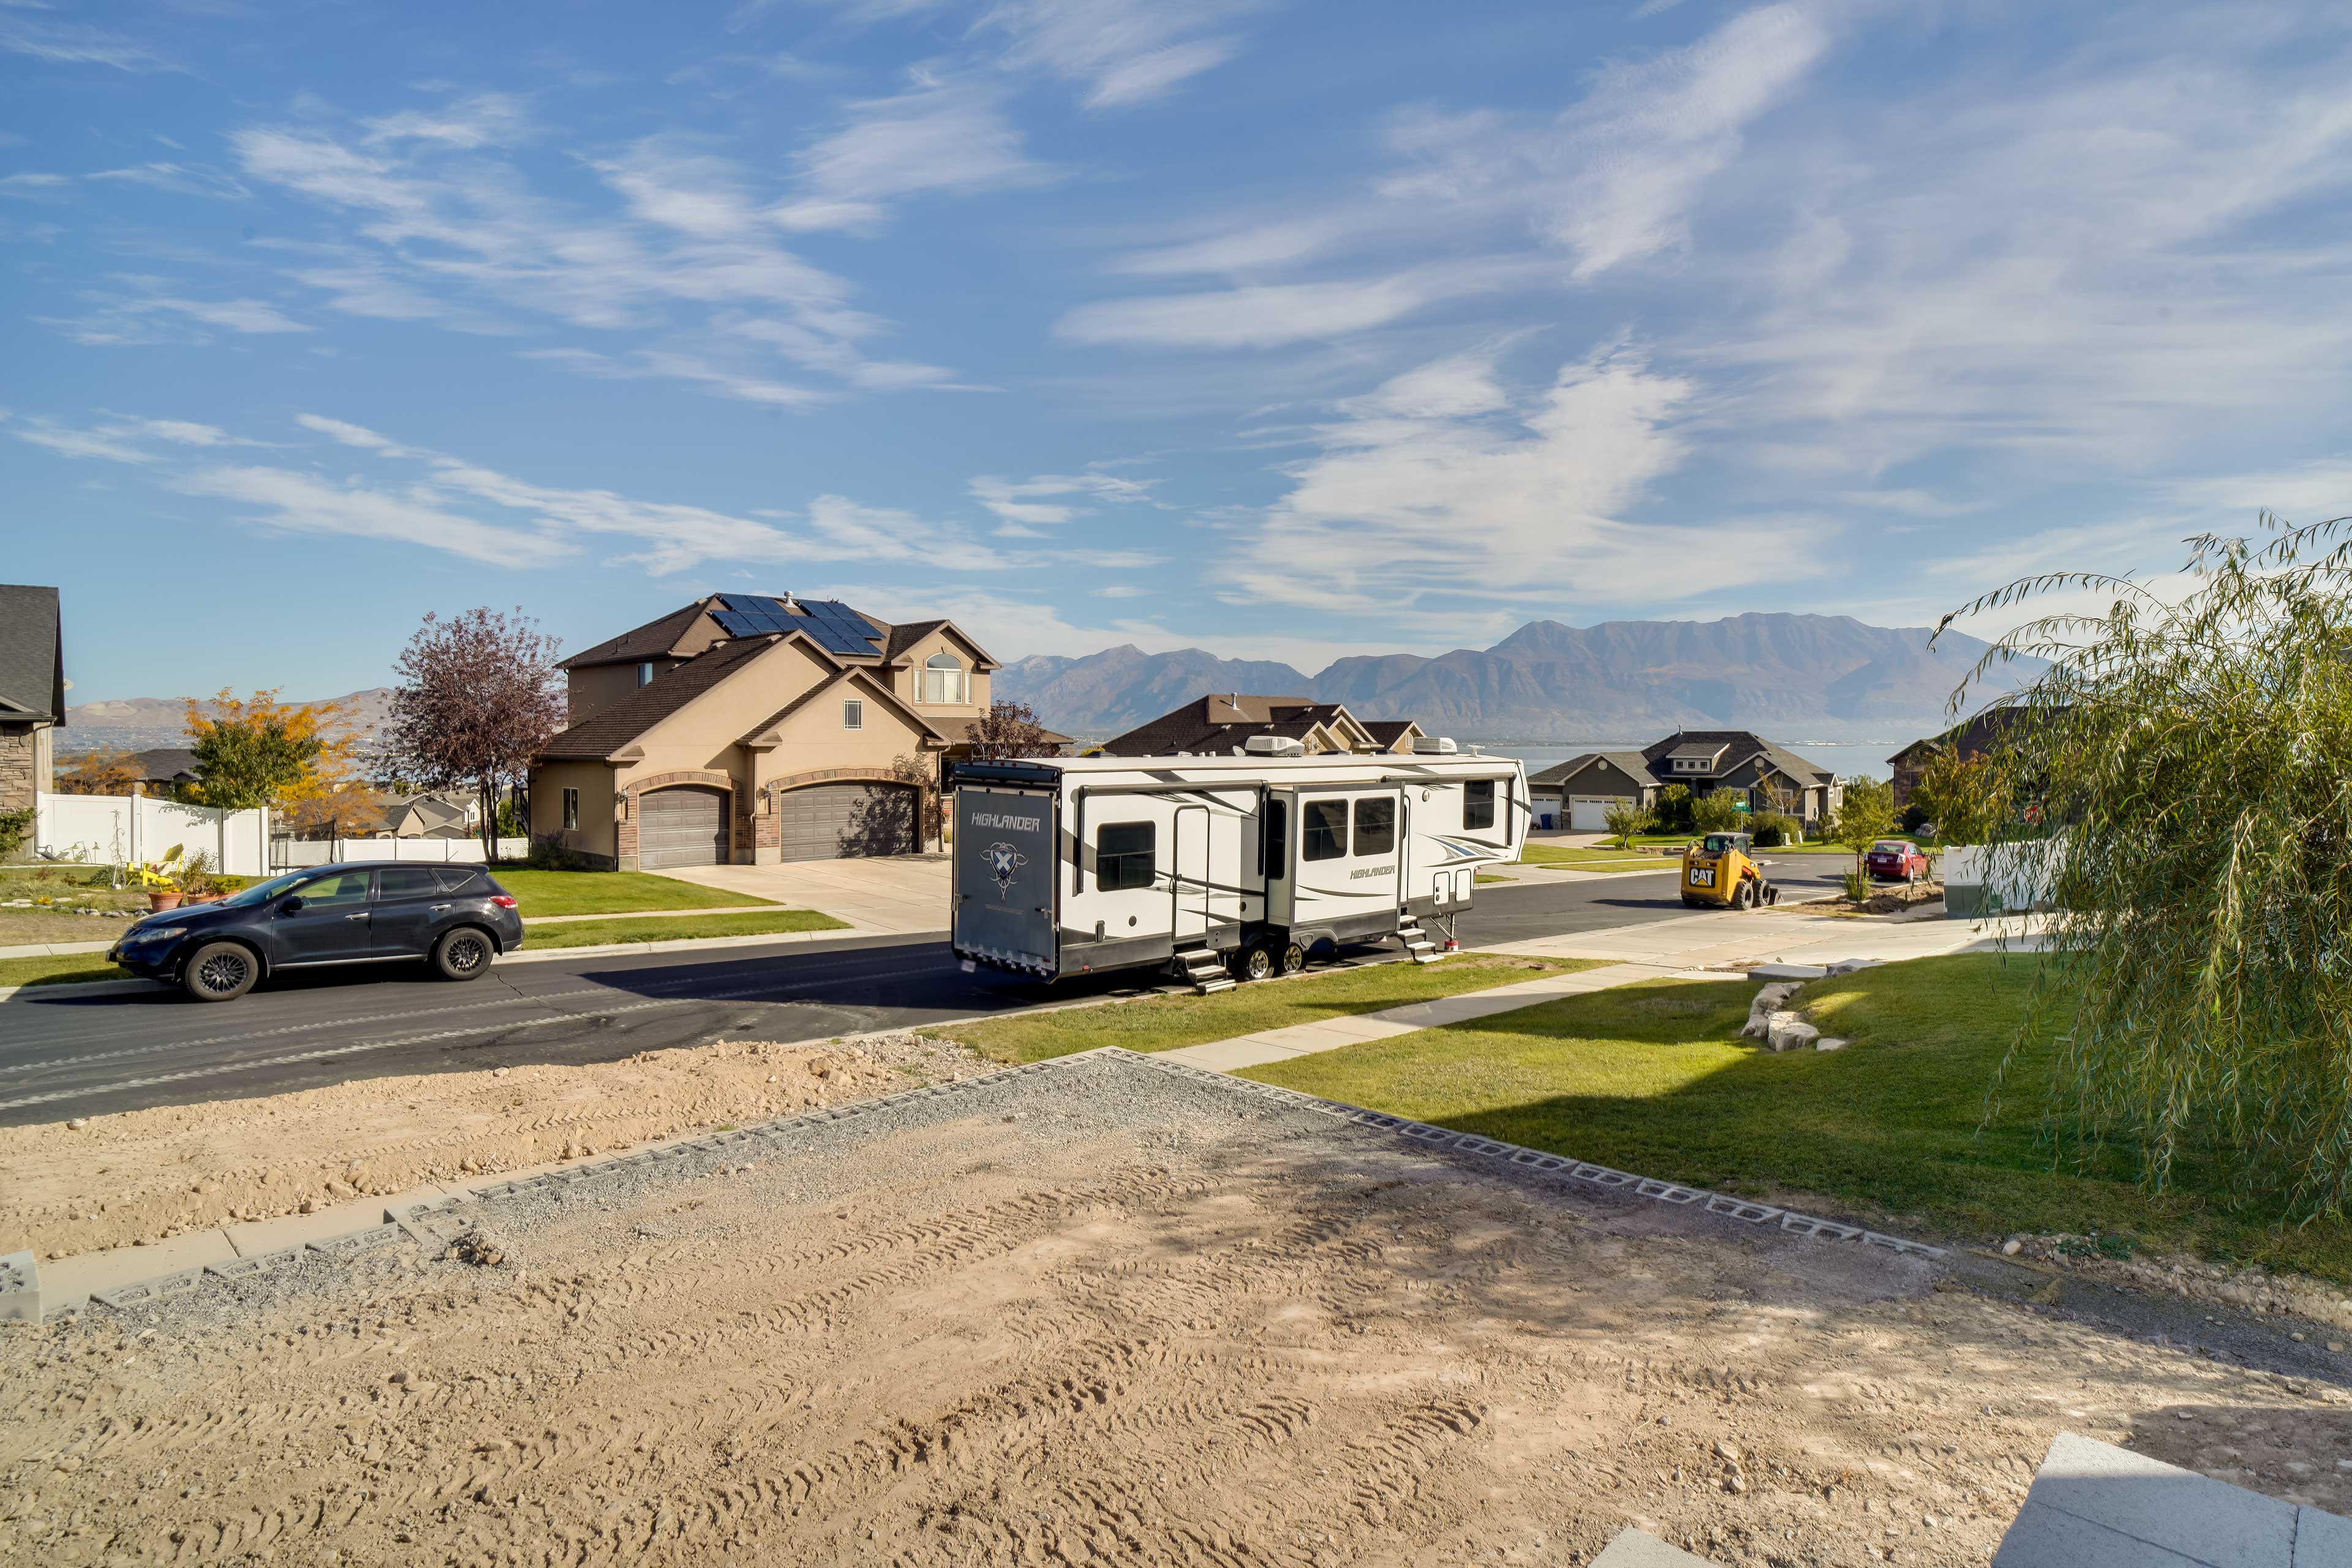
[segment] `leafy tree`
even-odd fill
[[[1023,703],[1000,701],[992,704],[988,713],[974,722],[968,736],[971,757],[976,761],[999,761],[1055,754],[1059,744],[1041,724],[1029,706]]]
[[[1979,598],[1942,623],[2057,593],[2105,600],[2104,613],[2065,610],[2032,619],[1994,644],[1970,677],[2031,656],[2051,662],[2008,706],[2018,711],[1984,778],[1989,873],[2004,887],[2031,889],[2050,911],[2025,1022],[2001,1072],[2009,1091],[2030,1046],[2047,1043],[2059,1152],[2082,1160],[2118,1148],[2159,1192],[2184,1163],[2229,1176],[2239,1197],[2276,1194],[2303,1214],[2343,1215],[2352,1191],[2352,517],[2293,527],[2264,512],[2256,537],[2190,539],[2188,594],[2179,598],[2123,577],[2077,572],[2022,578]]]
[[[0,812],[0,862],[15,858],[31,839],[36,826],[36,812],[31,806]]]
[[[58,777],[59,793],[81,795],[124,796],[132,795],[142,773],[133,754],[122,752],[87,754],[77,762],[76,765]]]
[[[1841,801],[1825,826],[1824,838],[1853,850],[1855,859],[1853,874],[1855,887],[1862,883],[1864,874],[1864,859],[1871,844],[1893,832],[1895,819],[1891,783],[1859,775],[1843,781]]]
[[[1733,792],[1718,789],[1696,796],[1690,804],[1690,817],[1693,828],[1700,833],[1734,831],[1738,827],[1742,816],[1738,798]]]
[[[278,689],[261,689],[244,700],[225,688],[209,704],[190,700],[185,713],[198,782],[185,791],[197,803],[231,811],[267,806],[282,812],[331,793],[350,783],[357,739],[350,731],[348,711],[339,703],[289,704],[279,701]]]
[[[443,619],[429,612],[395,664],[400,682],[394,693],[388,736],[391,769],[431,790],[470,789],[477,795],[486,859],[496,859],[499,798],[526,782],[530,760],[564,722],[566,701],[555,665],[560,645],[519,609],[507,616],[484,607]]]
[[[1642,809],[1630,799],[1612,802],[1606,809],[1604,819],[1609,833],[1620,849],[1631,850],[1633,838],[1648,829],[1653,820],[1651,814]]]
[[[1940,743],[1933,750],[1918,781],[1913,787],[1911,802],[1935,827],[1937,841],[1944,845],[1981,843],[1990,830],[1994,813],[1990,789],[1990,763],[1982,757],[1962,760],[1950,743]]]
[[[939,785],[939,772],[931,754],[900,754],[894,759],[889,771],[893,778],[914,787],[916,797],[917,847],[920,851],[942,838],[943,800]]]
[[[1692,796],[1688,786],[1679,782],[1664,785],[1660,791],[1654,811],[1658,831],[1670,834],[1687,833],[1694,828]]]

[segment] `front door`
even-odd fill
[[[1172,929],[1175,944],[1179,947],[1205,941],[1210,928],[1210,888],[1213,862],[1211,852],[1213,814],[1202,805],[1178,805],[1174,815],[1171,868]]]
[[[276,963],[284,966],[346,961],[372,956],[372,871],[360,869],[331,871],[297,886],[278,905],[271,921],[271,936],[277,950]]]

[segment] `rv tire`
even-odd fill
[[[1308,955],[1307,949],[1299,942],[1294,941],[1286,943],[1281,948],[1279,967],[1283,974],[1297,974],[1307,966]]]
[[[1246,982],[1261,981],[1271,978],[1277,973],[1279,961],[1276,952],[1270,943],[1261,940],[1248,943],[1234,953],[1233,963],[1234,972],[1237,979]]]

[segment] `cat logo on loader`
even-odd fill
[[[1686,848],[1683,857],[1680,889],[1683,903],[1692,908],[1726,908],[1743,910],[1778,902],[1779,889],[1767,879],[1752,857],[1752,837],[1746,833],[1711,832]]]

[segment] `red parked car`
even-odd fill
[[[1874,880],[1916,882],[1927,879],[1929,874],[1929,863],[1927,856],[1911,840],[1882,839],[1873,844],[1864,858],[1867,873]]]

